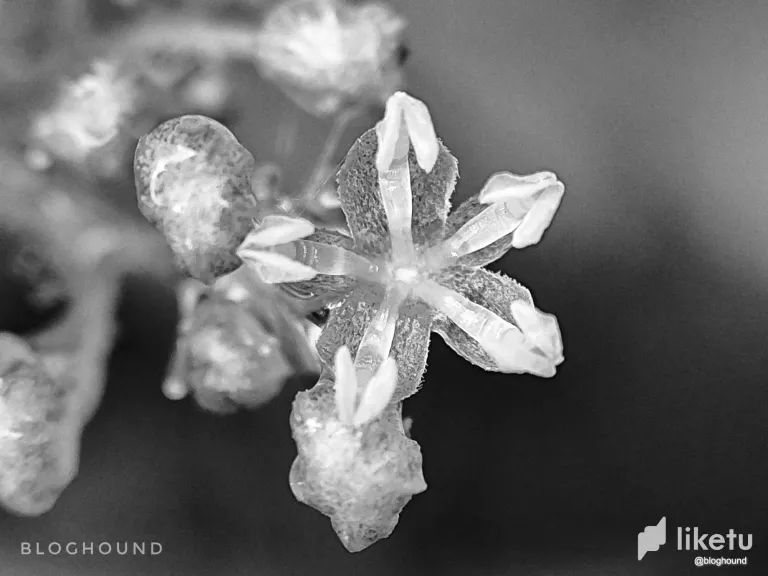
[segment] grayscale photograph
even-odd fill
[[[0,0],[0,576],[672,576],[693,574],[768,575],[768,0]]]

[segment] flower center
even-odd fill
[[[392,273],[393,278],[398,282],[409,285],[412,285],[418,282],[420,277],[420,273],[418,269],[414,267],[395,267]]]

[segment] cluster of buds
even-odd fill
[[[297,498],[329,516],[342,542],[351,551],[361,550],[391,532],[405,503],[424,488],[419,449],[405,435],[400,409],[402,401],[418,391],[424,373],[431,331],[439,333],[458,354],[486,370],[552,377],[564,356],[556,318],[535,308],[529,291],[508,277],[483,269],[511,249],[538,243],[561,201],[565,186],[549,171],[521,177],[510,173],[494,174],[479,193],[451,211],[449,202],[458,174],[456,160],[437,138],[427,107],[402,91],[388,99],[384,119],[356,140],[338,174],[339,196],[351,236],[335,231],[315,229],[299,218],[266,218],[244,241],[238,255],[266,282],[278,282],[315,294],[334,306],[317,344],[325,375],[315,388],[297,395],[291,422],[299,453],[291,473],[291,484]]]
[[[334,115],[350,107],[381,103],[402,84],[403,47],[401,37],[406,23],[385,5],[376,3],[358,5],[342,0],[289,0],[275,4],[260,20],[244,24],[205,19],[197,15],[148,14],[141,22],[116,35],[92,62],[88,72],[61,82],[51,105],[35,114],[29,130],[29,165],[44,170],[57,160],[106,176],[118,175],[126,150],[135,143],[134,134],[170,112],[192,111],[217,115],[228,105],[233,87],[232,62],[249,61],[267,79],[277,85],[297,106],[316,116]]]
[[[286,0],[269,11],[257,30],[210,26],[200,35],[159,27],[163,42],[199,45],[202,52],[249,58],[302,109],[317,116],[341,115],[362,104],[385,103],[385,118],[355,141],[337,173],[338,190],[323,189],[322,205],[343,211],[345,226],[323,226],[323,220],[299,217],[297,206],[270,198],[270,181],[230,130],[206,116],[186,115],[164,122],[139,140],[133,162],[139,209],[164,237],[180,271],[188,277],[179,288],[180,321],[176,348],[164,389],[170,399],[192,395],[200,406],[217,414],[258,407],[276,396],[296,371],[321,373],[318,384],[295,397],[290,422],[298,453],[289,475],[295,498],[327,515],[344,546],[354,553],[391,534],[407,501],[426,489],[421,452],[402,416],[402,403],[422,386],[432,331],[438,333],[456,353],[485,370],[552,377],[564,356],[557,319],[537,309],[528,290],[510,278],[483,268],[513,249],[538,243],[559,205],[565,188],[552,172],[494,174],[480,191],[451,211],[450,199],[458,177],[458,162],[438,138],[427,107],[400,89],[404,22],[381,4],[351,4],[343,0]],[[24,342],[10,335],[0,339],[0,499],[19,513],[38,513],[49,508],[76,472],[80,433],[99,401],[106,347],[113,310],[97,305],[96,330],[80,329],[77,349],[63,350],[47,341]],[[37,119],[33,133],[77,160],[112,143],[122,122],[136,107],[136,97],[113,67],[101,63],[89,76],[63,90],[62,105]],[[309,335],[306,316],[320,308],[331,310],[318,338]],[[89,302],[114,303],[115,282],[108,281],[104,293]],[[91,235],[87,246],[104,246],[103,238]],[[310,178],[311,188],[324,178]]]
[[[308,323],[302,318],[310,312],[250,269],[241,266],[240,251],[260,207],[253,183],[254,159],[229,130],[214,120],[200,116],[184,116],[166,122],[140,139],[136,151],[134,167],[139,208],[144,215],[163,235],[174,254],[178,268],[189,277],[178,289],[180,320],[176,349],[163,390],[169,398],[179,399],[191,392],[199,405],[213,412],[228,413],[240,407],[254,408],[270,400],[279,393],[287,379],[295,374],[318,373],[317,359],[307,337]]]

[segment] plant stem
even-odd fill
[[[302,195],[302,199],[308,199],[315,195],[324,183],[326,170],[337,151],[341,139],[350,123],[361,115],[362,109],[358,107],[354,107],[346,110],[334,118],[333,123],[324,143],[322,151],[315,164],[311,173],[306,182]]]

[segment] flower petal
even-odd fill
[[[369,254],[383,254],[389,252],[391,245],[386,214],[379,189],[379,174],[375,166],[375,158],[377,151],[377,137],[375,129],[371,129],[361,136],[351,148],[338,175],[339,189],[339,198],[358,251]],[[411,214],[411,236],[416,247],[434,243],[442,237],[449,208],[449,199],[453,191],[458,173],[456,160],[440,142],[439,154],[431,172],[427,173],[418,165],[413,147],[409,152],[410,187],[413,204]]]
[[[458,254],[457,263],[477,267],[483,266],[500,258],[512,247],[521,248],[534,244],[539,241],[544,231],[551,221],[564,193],[564,187],[552,172],[541,172],[521,177],[510,173],[495,174],[487,181],[480,193],[468,199],[449,215],[446,226],[446,240],[442,252]]]
[[[473,269],[463,266],[456,266],[445,271],[437,282],[484,310],[497,319],[487,318],[489,330],[496,327],[489,322],[494,322],[504,329],[499,331],[497,338],[488,338],[481,343],[444,314],[438,314],[435,320],[434,330],[443,337],[447,344],[459,354],[474,364],[490,371],[517,372],[528,372],[546,377],[554,375],[556,366],[562,361],[562,347],[559,331],[553,332],[549,315],[540,320],[538,311],[531,312],[528,308],[533,308],[533,302],[529,291],[508,277],[482,269]],[[513,309],[522,320],[522,325],[517,323]],[[506,328],[497,321],[507,323]]]
[[[390,355],[395,359],[398,369],[398,383],[391,402],[397,402],[415,393],[420,386],[422,377],[425,370],[429,344],[429,337],[432,325],[432,312],[425,304],[409,298],[400,307]],[[355,354],[367,328],[374,318],[384,295],[359,285],[354,291],[350,293],[339,307],[332,310],[328,321],[321,334],[317,347],[321,360],[328,366],[333,365],[334,356],[339,347],[346,345]]]
[[[421,168],[415,161],[415,151],[411,149],[409,157],[411,190],[413,199],[412,220],[412,235],[414,243],[417,247],[431,245],[442,239],[445,233],[445,224],[450,207],[450,198],[453,193],[458,176],[458,164],[456,159],[446,147],[440,142],[440,151],[432,171],[428,173]]]

